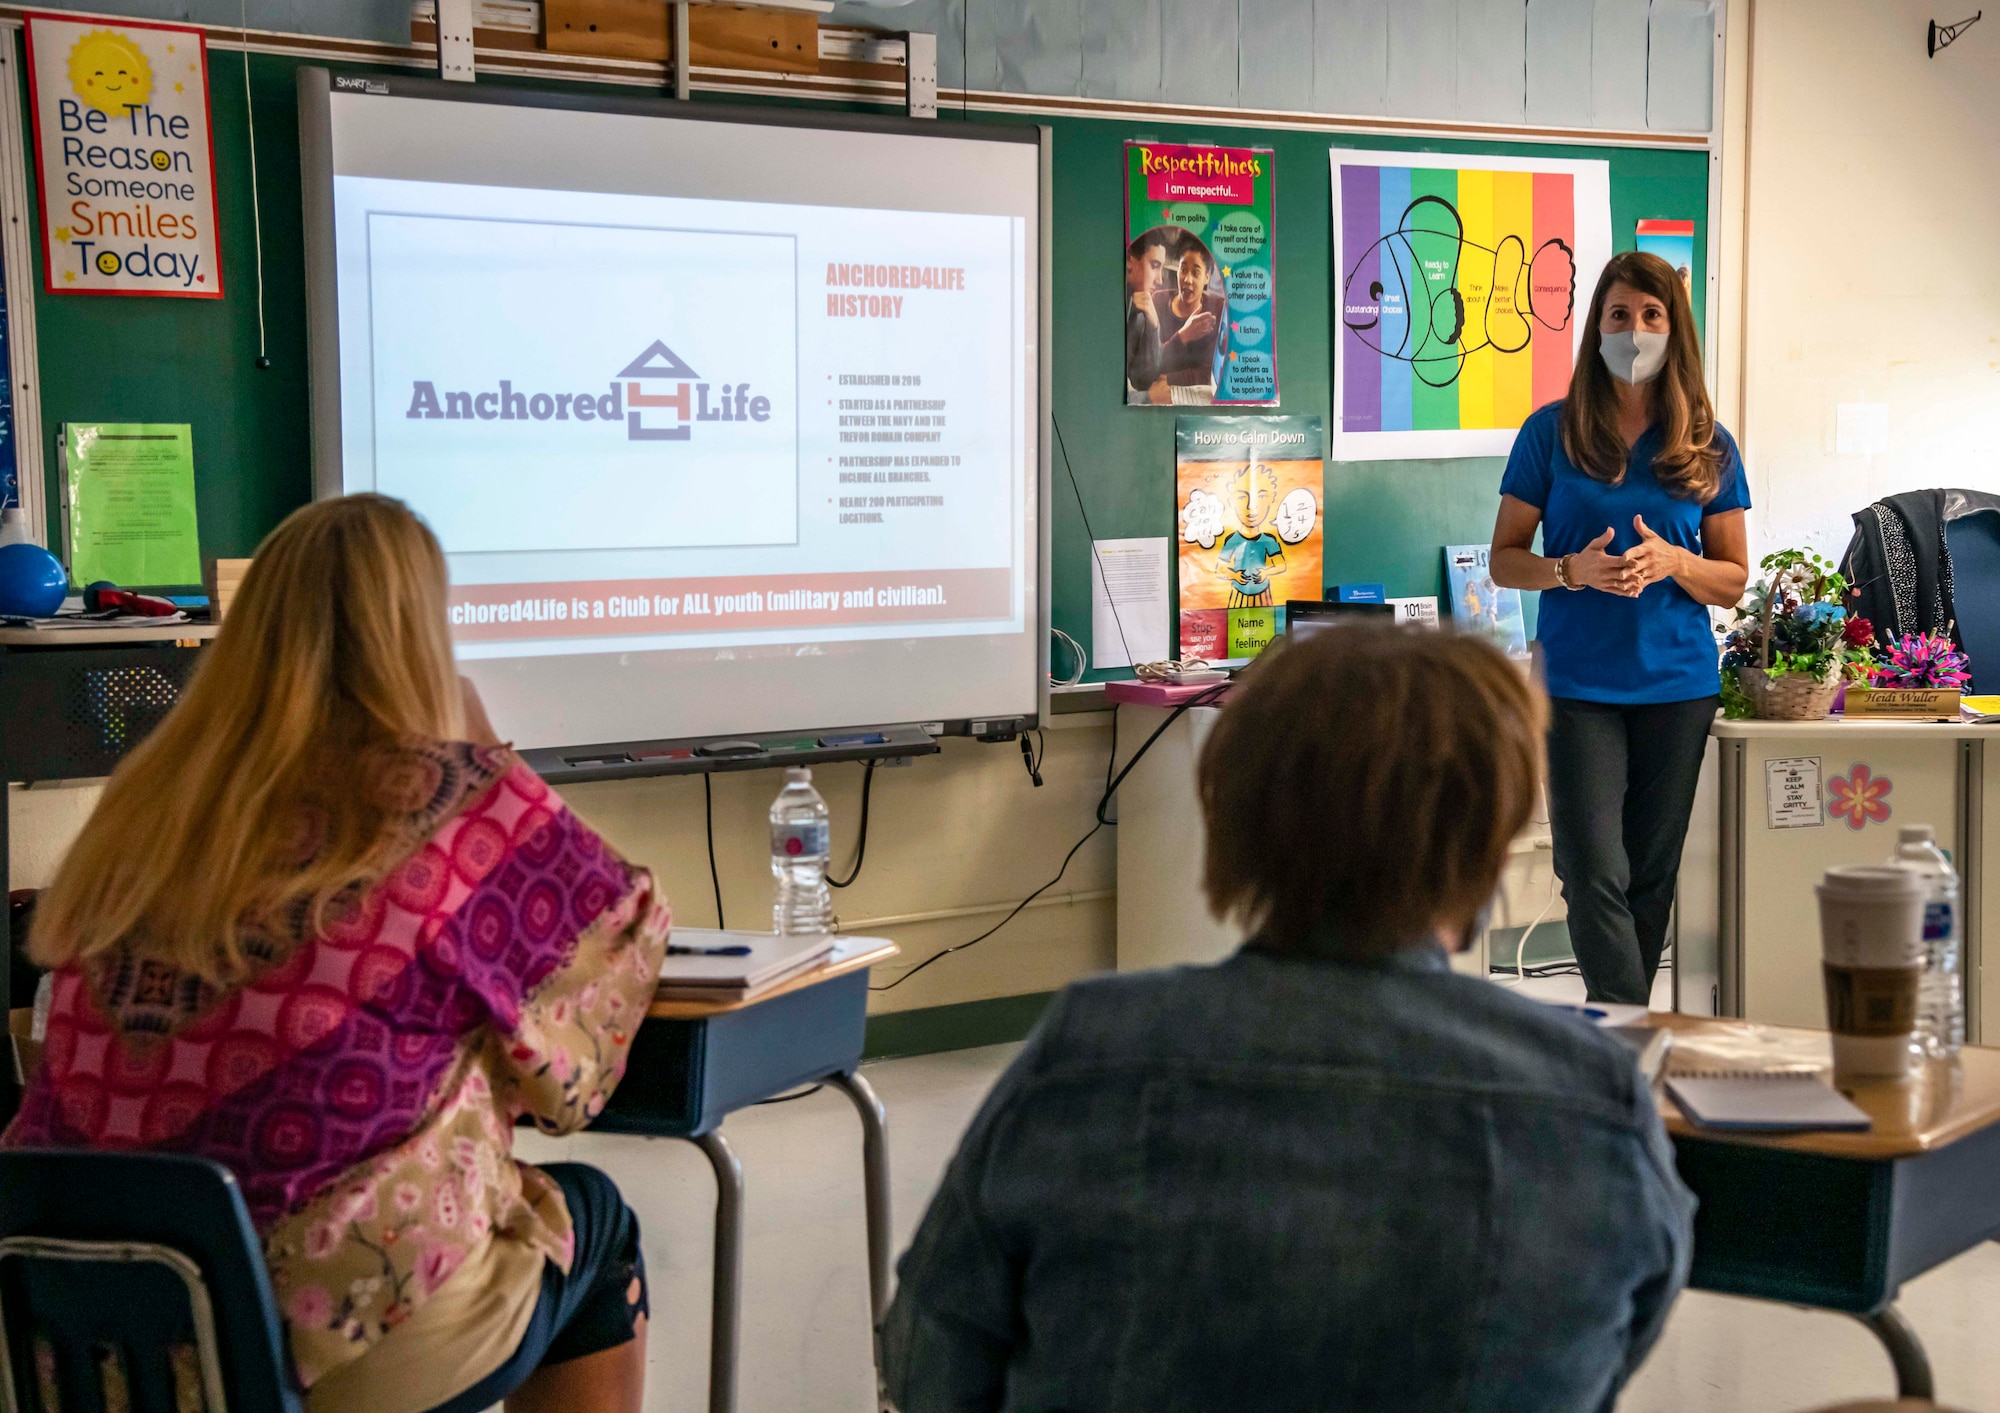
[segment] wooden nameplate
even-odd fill
[[[1844,716],[1856,719],[1897,719],[1955,721],[1960,718],[1961,693],[1955,689],[1860,688],[1850,685],[1845,699]]]

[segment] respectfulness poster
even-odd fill
[[[1479,157],[1471,167],[1461,155],[1335,150],[1331,151],[1333,224],[1340,318],[1335,357],[1334,460],[1355,460],[1504,455],[1529,412],[1565,394],[1581,334],[1580,319],[1598,275],[1611,253],[1608,162]]]
[[[1319,600],[1323,594],[1323,430],[1319,417],[1245,417],[1199,416],[1178,418],[1176,428],[1179,546],[1180,656],[1214,662],[1255,657],[1284,627],[1283,603],[1290,600]]]
[[[1280,398],[1275,350],[1275,164],[1272,150],[1192,146],[1133,141],[1125,144],[1127,213],[1125,270],[1126,400],[1131,405],[1277,407]]]
[[[204,35],[200,29],[123,20],[78,20],[43,14],[26,16],[29,80],[46,288],[50,293],[141,295],[216,298],[223,296]]]

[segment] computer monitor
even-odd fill
[[[1302,640],[1320,632],[1346,624],[1369,621],[1393,622],[1395,609],[1388,603],[1345,603],[1325,600],[1307,601],[1292,600],[1285,603],[1285,633],[1287,637]]]

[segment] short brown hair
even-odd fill
[[[1563,451],[1573,464],[1595,479],[1615,486],[1624,479],[1628,449],[1618,426],[1618,398],[1613,377],[1602,361],[1600,321],[1611,288],[1621,283],[1663,302],[1669,314],[1667,363],[1651,384],[1651,405],[1663,439],[1652,468],[1662,487],[1678,498],[1706,505],[1720,489],[1722,445],[1704,382],[1699,341],[1687,286],[1674,268],[1657,255],[1632,250],[1614,255],[1603,269],[1591,299],[1559,425]]]
[[[1542,764],[1545,707],[1539,690],[1488,641],[1456,633],[1373,625],[1343,626],[1267,652],[1228,701],[1200,756],[1199,789],[1206,825],[1205,891],[1215,912],[1257,930],[1261,947],[1361,960],[1398,950],[1443,925],[1461,925],[1473,919],[1494,892],[1510,844],[1531,813]]]

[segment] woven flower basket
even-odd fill
[[[1757,719],[1798,721],[1825,719],[1830,713],[1842,683],[1838,676],[1823,684],[1801,674],[1788,674],[1773,678],[1762,668],[1745,666],[1737,669],[1739,686],[1750,697]]]

